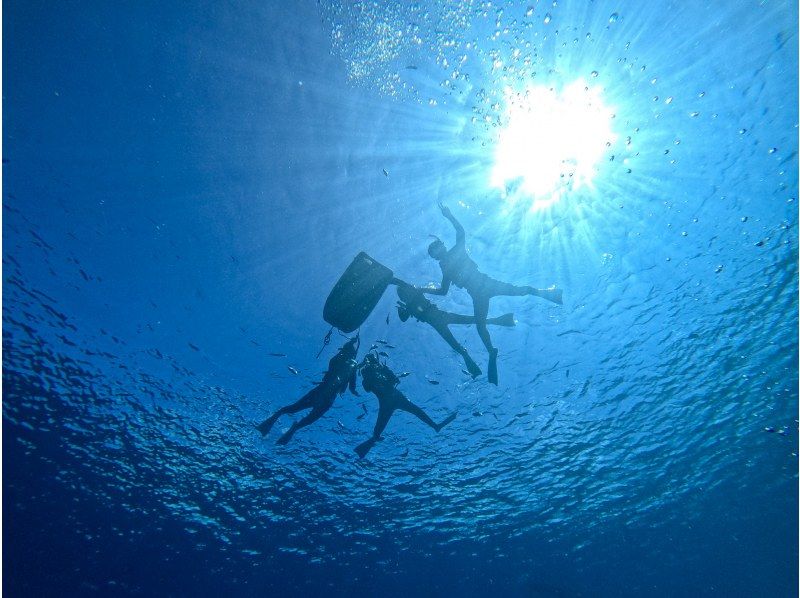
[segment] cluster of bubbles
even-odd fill
[[[323,20],[330,31],[332,52],[345,63],[350,83],[389,97],[442,109],[458,108],[459,114],[467,113],[471,140],[485,146],[494,144],[508,117],[508,98],[524,92],[527,84],[551,85],[556,81],[567,83],[579,78],[596,87],[616,79],[633,82],[646,93],[658,89],[658,78],[647,71],[647,66],[631,50],[632,42],[624,37],[624,16],[617,12],[580,18],[566,12],[556,0],[518,5],[487,0],[464,0],[446,3],[390,2],[332,2],[319,5]],[[627,173],[631,172],[631,161],[638,153],[632,142],[647,122],[641,121],[616,124],[624,144],[608,155]],[[647,108],[647,119],[659,119],[663,110],[674,108],[675,96],[652,94],[657,107]],[[673,165],[677,160],[674,150],[681,139],[660,140],[664,159]],[[697,118],[701,111],[693,108],[687,112],[689,117]]]

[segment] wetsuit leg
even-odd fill
[[[447,325],[439,321],[432,321],[431,325],[449,345],[451,348],[461,355],[470,374],[474,377],[481,375],[481,370],[469,355],[465,347],[457,342]],[[464,316],[458,316],[468,318],[472,322],[476,321],[474,317]],[[449,314],[455,316],[458,314]]]
[[[264,436],[270,431],[277,419],[283,415],[295,413],[304,409],[313,408],[316,396],[320,387],[315,387],[294,403],[281,408],[272,415],[256,426],[260,433]]]
[[[480,337],[488,351],[491,353],[493,347],[487,327],[487,318],[489,307],[489,303],[491,296],[486,294],[472,294],[475,319],[475,324]]]
[[[328,399],[321,396],[319,402],[316,403],[311,411],[304,417],[300,420],[292,424],[289,430],[278,439],[277,444],[285,445],[289,442],[296,431],[313,423],[323,416],[330,408],[333,404],[334,395]]]
[[[438,432],[439,430],[439,426],[419,407],[406,398],[404,396],[404,400],[397,408],[410,413],[414,415]]]
[[[535,294],[536,290],[533,286],[519,286],[493,279],[487,276],[483,283],[482,287],[483,292],[490,296],[521,296]]]
[[[442,312],[440,316],[444,323],[449,326],[454,324],[459,325],[467,325],[474,324],[475,320],[474,316],[470,316],[458,314],[447,312]]]
[[[396,407],[387,400],[381,400],[379,396],[379,412],[371,438],[357,446],[355,450],[361,459],[367,454],[372,447],[380,438],[381,433],[383,432]]]

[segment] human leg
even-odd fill
[[[448,343],[451,348],[461,355],[469,372],[474,378],[482,374],[481,370],[468,353],[464,346],[458,343],[448,326],[441,322],[431,323],[431,324],[444,340]],[[469,318],[473,322],[475,317],[462,316],[459,317]],[[455,316],[458,314],[449,314]]]
[[[385,401],[381,401],[380,404],[378,416],[374,427],[372,436],[366,441],[357,446],[354,450],[358,454],[360,458],[364,457],[379,439],[395,409],[392,405],[391,408]]]
[[[313,407],[314,402],[314,398],[318,391],[318,386],[307,393],[296,402],[281,408],[272,415],[256,426],[260,433],[264,436],[270,431],[277,419],[283,415],[295,413],[299,411]]]
[[[296,431],[313,423],[323,416],[330,408],[332,406],[334,397],[331,397],[330,400],[325,400],[315,404],[312,410],[304,417],[300,420],[293,423],[289,430],[278,439],[277,444],[285,445],[289,442]]]

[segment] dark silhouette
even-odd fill
[[[277,444],[285,444],[289,442],[296,431],[314,422],[327,412],[333,404],[336,396],[343,394],[348,387],[353,394],[358,396],[356,389],[356,377],[357,365],[356,358],[359,341],[357,337],[346,342],[330,360],[328,368],[321,382],[296,402],[280,409],[256,427],[263,436],[267,434],[280,416],[287,414],[292,414],[305,409],[312,409],[309,413],[299,421],[293,423],[290,429],[278,439]]]
[[[361,365],[362,382],[364,389],[375,394],[379,401],[379,410],[372,437],[354,449],[362,459],[379,439],[395,410],[399,409],[411,413],[427,424],[438,433],[443,427],[455,419],[456,413],[452,414],[440,423],[436,423],[419,407],[406,398],[396,387],[400,380],[386,365],[381,363],[375,354],[369,353],[365,358]]]
[[[493,347],[487,327],[487,318],[490,299],[496,296],[520,296],[531,295],[538,296],[558,304],[562,304],[562,291],[554,287],[546,289],[537,289],[531,286],[518,286],[496,280],[479,271],[477,265],[467,254],[465,246],[465,231],[447,207],[439,203],[442,213],[452,224],[456,232],[456,243],[449,251],[444,243],[438,238],[428,246],[428,254],[438,261],[442,272],[442,281],[439,288],[422,288],[422,292],[438,295],[445,295],[448,291],[451,283],[466,290],[472,296],[475,322],[479,335],[490,355],[489,368],[489,381],[497,385],[497,374],[496,369],[497,349]]]
[[[481,375],[481,370],[468,353],[465,347],[458,343],[449,328],[450,325],[467,325],[476,323],[476,317],[452,313],[441,310],[425,297],[422,290],[395,279],[399,300],[397,309],[399,317],[404,323],[411,315],[419,321],[427,323],[432,326],[453,349],[463,357],[467,370],[474,377]],[[502,316],[487,319],[485,323],[511,327],[515,325],[513,315],[509,313]]]

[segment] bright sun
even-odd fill
[[[590,185],[600,161],[616,139],[611,127],[614,111],[602,103],[600,88],[587,86],[583,80],[577,80],[559,92],[554,88],[538,85],[529,86],[522,94],[506,90],[506,112],[498,139],[491,179],[492,186],[501,189],[507,199],[515,202],[524,198],[531,202],[531,210],[538,210],[559,200],[568,189],[577,189],[584,185]]]

